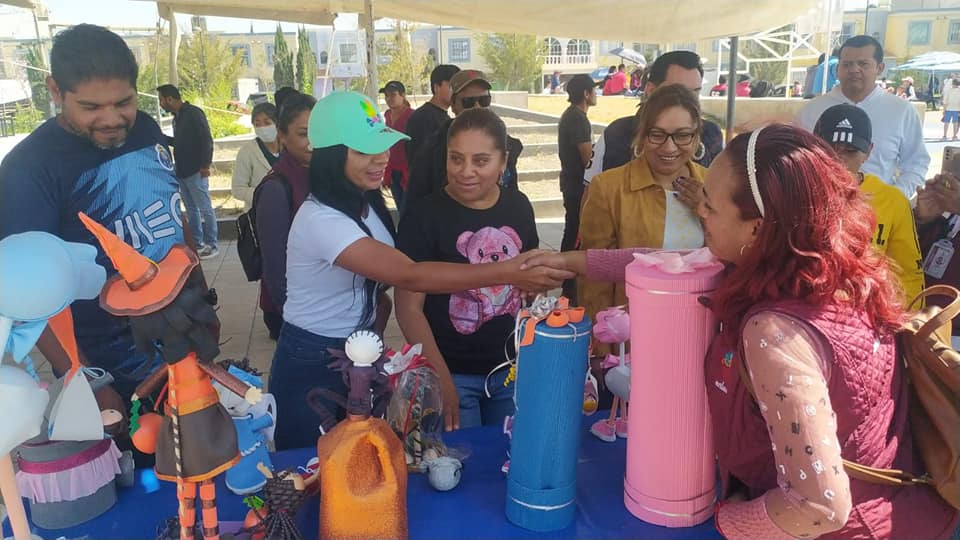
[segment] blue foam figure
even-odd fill
[[[276,402],[272,394],[264,394],[260,402],[252,406],[245,400],[222,387],[218,382],[213,385],[220,396],[221,402],[231,416],[237,432],[241,460],[226,472],[225,483],[228,489],[238,495],[245,495],[259,491],[266,483],[266,478],[257,467],[261,462],[272,471],[273,467],[269,454],[268,444],[271,440],[275,423]],[[262,379],[235,366],[230,366],[227,371],[250,385],[259,388],[263,387]]]
[[[583,389],[588,360],[591,326],[588,318],[584,317],[579,322],[553,326],[543,319],[535,325],[527,325],[521,318],[515,390],[516,411],[512,428],[506,502],[506,514],[509,521],[521,527],[536,531],[555,531],[569,526],[575,519],[576,470],[583,402]]]

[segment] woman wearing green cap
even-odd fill
[[[319,101],[311,113],[308,134],[314,150],[310,166],[310,195],[296,214],[288,237],[287,298],[283,310],[284,322],[271,368],[270,387],[278,402],[277,449],[313,446],[319,433],[321,419],[306,403],[306,394],[317,387],[345,397],[347,390],[340,373],[330,371],[328,349],[343,349],[346,337],[356,330],[372,328],[376,311],[377,292],[383,284],[426,293],[448,293],[508,283],[528,292],[555,288],[571,273],[543,268],[520,270],[529,253],[504,262],[478,265],[430,262],[416,263],[394,248],[396,232],[379,190],[392,145],[409,137],[386,126],[370,98],[355,92],[335,92]],[[336,401],[322,398],[327,409],[336,411]]]

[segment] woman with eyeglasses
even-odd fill
[[[701,188],[706,169],[692,161],[704,152],[700,138],[702,122],[697,97],[682,85],[660,86],[644,104],[633,145],[635,158],[624,166],[608,170],[593,178],[581,212],[580,235],[580,249],[650,248],[687,249],[704,247],[703,230],[695,212],[701,196]],[[624,285],[580,279],[578,298],[591,317],[605,308],[626,303]],[[594,353],[602,354],[598,345]]]

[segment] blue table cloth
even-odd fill
[[[588,433],[588,426],[600,416],[584,418],[577,470],[577,510],[574,524],[563,530],[546,533],[535,533],[512,525],[505,517],[506,477],[499,470],[506,456],[508,441],[497,426],[467,429],[445,435],[445,443],[468,453],[460,485],[451,492],[437,492],[430,487],[424,475],[410,474],[408,484],[408,510],[410,538],[436,540],[460,539],[469,540],[543,538],[556,539],[721,539],[710,520],[694,528],[671,529],[648,524],[628,514],[623,504],[623,476],[625,468],[625,440],[606,444]],[[88,538],[92,540],[154,540],[158,525],[178,512],[174,483],[160,482],[160,490],[148,494],[138,479],[138,485],[119,491],[117,504],[108,512],[93,520],[73,528],[55,531],[33,528],[34,533],[47,540]],[[217,481],[219,518],[222,522],[243,520],[248,510],[241,498],[232,494],[224,487],[222,474]],[[317,539],[319,505],[317,497],[307,500],[297,517],[305,539]],[[315,453],[314,448],[275,453],[273,461],[277,470],[304,465]],[[5,535],[12,534],[5,522],[3,529]],[[660,444],[653,438],[649,444]]]

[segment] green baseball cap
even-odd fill
[[[368,154],[378,154],[387,150],[397,142],[411,139],[407,135],[388,127],[379,113],[374,102],[367,96],[354,91],[336,91],[319,100],[311,111],[308,126],[308,138],[313,148],[323,148],[342,144],[356,151]]]

